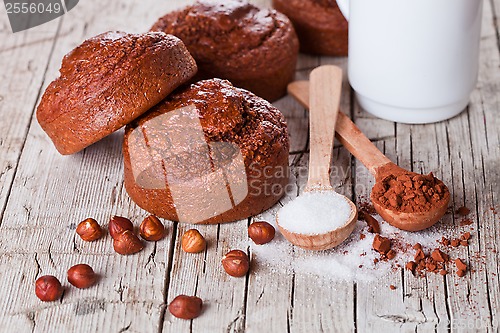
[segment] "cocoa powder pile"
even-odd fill
[[[381,260],[387,260],[385,259],[391,260],[396,256],[396,252],[392,248],[391,240],[388,238],[381,236],[378,234],[376,234],[373,243],[373,249],[380,253],[381,257]]]
[[[424,249],[420,243],[416,243],[412,245],[387,237],[382,236],[380,225],[376,219],[371,215],[374,211],[373,207],[367,203],[362,203],[358,215],[358,220],[364,220],[368,227],[367,231],[375,234],[372,246],[372,249],[380,254],[380,258],[375,258],[374,263],[376,264],[381,261],[386,261],[394,259],[399,251],[406,253],[412,249],[415,251],[413,260],[406,263],[405,268],[413,273],[414,276],[421,277],[425,277],[427,273],[433,273],[442,275],[446,275],[451,271],[455,270],[457,276],[462,277],[467,273],[468,267],[464,260],[460,258],[453,259],[439,248]],[[457,238],[448,238],[444,236],[436,242],[443,247],[447,247],[468,246],[471,236],[471,232],[465,232]],[[461,207],[460,210],[462,217],[470,212],[467,207]],[[361,233],[361,239],[365,239],[365,235]],[[394,267],[400,267],[397,263]]]
[[[420,244],[416,243],[413,247],[416,251],[413,261],[409,261],[406,265],[405,268],[410,271],[416,276],[423,277],[429,272],[438,273],[445,276],[451,268],[452,270],[451,264],[454,263],[456,267],[456,276],[463,277],[468,269],[467,265],[462,258],[457,258],[452,260],[449,255],[443,252],[439,248],[435,248],[431,253],[426,253]]]
[[[445,265],[450,262],[450,257],[437,248],[433,250],[431,254],[426,254],[419,243],[416,243],[413,247],[416,251],[413,261],[409,261],[406,265],[406,269],[411,271],[415,275],[422,277],[428,272],[438,273],[442,275],[446,275],[448,273],[446,269]]]
[[[449,191],[442,181],[434,177],[432,173],[425,175],[410,173],[397,174],[391,174],[375,184],[372,191],[372,199],[377,202],[383,207],[391,209],[400,212],[411,213],[428,211],[435,207],[439,206],[443,201],[448,199],[449,195]]]

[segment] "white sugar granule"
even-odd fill
[[[371,248],[375,234],[369,232],[365,221],[357,221],[354,231],[343,243],[333,249],[322,251],[308,251],[292,245],[276,229],[276,235],[272,242],[262,245],[257,245],[250,241],[252,255],[260,267],[264,267],[272,271],[319,276],[332,280],[355,281],[370,281],[379,279],[396,269],[403,268],[408,261],[413,260],[415,251],[410,247],[418,242],[423,246],[426,252],[438,247],[441,236],[470,230],[470,228],[454,227],[450,229],[440,223],[426,230],[415,232],[409,232],[398,229],[383,221],[380,216],[374,215],[380,224],[382,236],[390,238],[397,253],[393,260],[374,262],[375,258],[380,258],[379,254]],[[451,254],[452,249],[446,247],[445,252]],[[267,219],[272,224],[276,223],[271,219]]]
[[[308,235],[312,235],[326,233],[339,228],[346,224],[351,214],[351,207],[345,197],[333,191],[319,191],[315,192],[306,192],[288,203],[278,211],[279,221],[279,225],[288,231]]]

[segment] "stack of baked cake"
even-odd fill
[[[221,223],[245,218],[259,213],[275,204],[283,194],[288,180],[288,133],[283,115],[267,101],[275,100],[285,95],[287,84],[293,80],[300,44],[303,51],[322,54],[341,55],[346,53],[346,25],[340,21],[335,1],[326,0],[292,1],[274,1],[275,6],[290,16],[292,22],[283,14],[275,10],[262,9],[241,0],[218,1],[203,0],[180,10],[169,13],[159,19],[147,33],[106,32],[85,41],[65,56],[60,69],[60,76],[48,86],[37,109],[37,120],[61,154],[72,154],[80,151],[126,125],[123,147],[126,190],[140,207],[161,217],[183,222],[204,223]],[[319,27],[312,27],[291,14],[303,5],[311,11],[325,12],[323,6],[336,17],[335,34],[325,39],[330,30],[323,16],[317,16]]]

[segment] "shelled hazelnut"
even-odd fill
[[[142,250],[144,246],[141,241],[133,232],[129,230],[125,230],[117,235],[114,239],[113,246],[115,251],[120,254],[124,255],[128,255],[136,253]]]
[[[202,251],[206,248],[206,241],[199,231],[195,229],[190,229],[183,234],[181,242],[182,249],[186,252],[191,253],[198,253]]]
[[[140,234],[142,238],[148,241],[157,241],[161,239],[165,236],[165,228],[161,221],[154,215],[150,215],[144,219],[140,226]]]
[[[263,221],[258,221],[260,222],[255,222],[251,224],[248,228],[248,233],[249,237],[253,240],[255,244],[261,245],[270,242],[274,238],[275,234],[275,229],[272,225],[267,222]]]
[[[168,308],[171,314],[178,318],[185,319],[193,319],[199,316],[201,312],[203,303],[201,298],[194,296],[180,295],[175,297],[169,305]]]
[[[62,296],[63,290],[62,286],[60,282],[56,277],[50,275],[46,275],[37,279],[35,283],[35,293],[38,298],[42,301],[47,302],[56,301]]]
[[[80,236],[82,240],[87,241],[93,241],[98,239],[103,235],[103,231],[101,227],[94,218],[88,218],[79,223],[76,229],[76,233]]]
[[[93,269],[89,265],[85,264],[78,264],[73,266],[68,270],[67,275],[68,282],[74,286],[81,289],[87,288],[93,285],[97,281],[97,277]]]
[[[226,273],[234,277],[240,277],[245,276],[249,269],[249,259],[246,253],[240,250],[232,250],[225,255],[222,259],[222,264],[224,269]]]
[[[113,239],[116,239],[118,235],[122,233],[127,230],[132,231],[133,231],[133,225],[131,221],[127,218],[119,216],[112,216],[109,222],[108,227],[109,233]]]

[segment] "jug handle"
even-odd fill
[[[346,19],[347,20],[349,20],[349,10],[350,0],[337,0],[337,3],[339,8]]]

